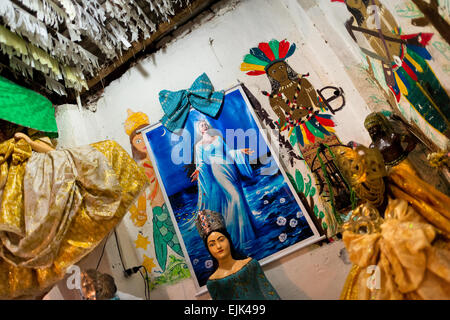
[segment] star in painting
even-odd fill
[[[141,248],[145,250],[147,250],[147,248],[150,243],[150,240],[149,242],[148,237],[144,237],[140,234],[138,234],[138,238],[134,241],[135,243],[136,249]]]
[[[146,269],[149,273],[151,273],[153,268],[157,266],[155,264],[152,258],[147,257],[144,253],[143,258],[144,256],[144,262],[143,260],[142,264]]]

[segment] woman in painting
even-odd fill
[[[198,210],[208,209],[221,213],[224,218],[234,244],[240,249],[244,249],[247,243],[255,238],[255,221],[251,210],[244,194],[240,176],[252,177],[253,173],[252,169],[246,157],[254,153],[251,149],[234,150],[229,150],[224,140],[220,134],[214,135],[214,131],[206,119],[196,122],[196,136],[200,135],[201,139],[195,146],[195,161],[196,169],[191,176],[192,182],[198,181]]]
[[[147,115],[141,112],[134,112],[128,109],[128,117],[125,123],[125,131],[130,138],[130,142],[132,149],[132,154],[134,159],[140,166],[144,168],[146,174],[150,181],[150,186],[139,198],[136,204],[130,208],[131,218],[136,227],[143,227],[147,221],[147,200],[150,200],[150,204],[153,212],[153,218],[152,222],[153,230],[153,239],[155,247],[155,252],[157,260],[162,270],[165,271],[166,269],[168,247],[171,247],[178,255],[183,256],[182,250],[177,237],[175,229],[172,223],[168,209],[151,161],[148,154],[143,135],[140,131],[149,125],[149,120]]]
[[[151,184],[149,191],[142,194],[137,203],[137,204],[130,209],[132,219],[134,224],[138,227],[142,227],[147,221],[147,199],[151,201],[153,207],[161,207],[164,203],[164,199],[151,162],[150,160],[142,134],[139,130],[143,129],[149,125],[148,116],[141,112],[134,112],[128,108],[128,117],[125,122],[125,130],[130,139],[133,159],[141,166],[143,167],[147,176],[150,180]]]
[[[228,232],[222,216],[216,212],[208,210],[199,211],[196,222],[197,229],[205,245],[213,260],[214,272],[209,278],[207,282],[207,288],[213,300],[279,300],[280,298],[278,294],[266,277],[260,265],[257,260],[245,256],[237,251],[234,246],[231,237]]]

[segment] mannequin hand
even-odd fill
[[[32,140],[31,140],[29,136],[23,133],[19,132],[17,133],[15,133],[14,138],[17,140],[23,139],[29,143],[31,143]]]
[[[14,135],[14,136],[16,140],[24,139],[26,142],[30,144],[32,149],[36,152],[43,153],[49,152],[54,150],[56,150],[45,143],[38,140],[34,141],[27,135],[23,133],[19,132]]]

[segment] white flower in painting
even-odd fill
[[[294,228],[298,225],[298,221],[295,219],[291,219],[289,223],[290,227]]]
[[[279,226],[283,226],[286,225],[287,221],[287,219],[281,216],[279,218],[278,216],[277,223]]]
[[[265,205],[269,204],[269,202],[270,201],[266,200],[264,202]]]
[[[259,190],[255,192],[257,193],[256,194],[258,195],[262,192]]]
[[[279,240],[279,241],[283,243],[285,242],[287,238],[287,234],[286,233],[282,233],[281,235],[280,233]]]
[[[213,267],[213,262],[212,260],[209,260],[205,261],[205,266],[208,270],[209,269]]]
[[[286,199],[285,198],[281,198],[280,201],[281,205],[282,204],[286,202]]]
[[[299,218],[303,217],[303,213],[301,211],[297,212],[297,216],[296,214],[297,219],[301,219]]]
[[[200,262],[199,261],[198,259],[194,259],[193,262],[194,265],[196,265]]]

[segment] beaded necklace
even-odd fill
[[[293,127],[299,126],[308,121],[312,119],[311,118],[319,113],[319,110],[315,111],[313,107],[308,107],[300,106],[297,101],[302,88],[300,84],[300,80],[298,80],[297,85],[297,89],[294,96],[293,101],[289,100],[284,93],[276,92],[278,93],[270,94],[264,90],[262,93],[270,98],[281,98],[288,108],[289,106],[290,112],[283,109],[284,115],[285,113],[286,122],[285,126],[280,131],[286,131],[284,130],[295,128]],[[293,112],[300,109],[308,110],[308,114],[305,120],[300,119],[296,120],[291,119]],[[279,121],[274,122],[280,127]],[[291,86],[295,83],[293,82],[290,86]]]

